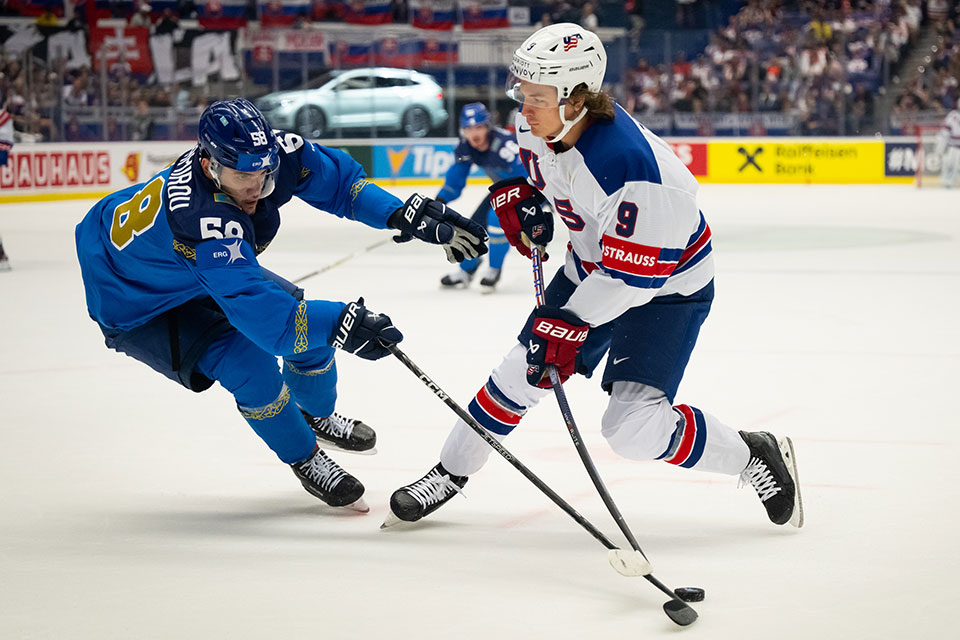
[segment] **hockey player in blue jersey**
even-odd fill
[[[463,107],[460,118],[460,131],[461,139],[455,150],[455,162],[447,171],[444,184],[437,195],[437,200],[449,203],[460,197],[472,167],[476,164],[495,182],[514,177],[525,177],[526,173],[520,161],[518,148],[515,137],[510,132],[492,126],[489,112],[482,103],[471,103]],[[509,245],[501,230],[496,215],[485,197],[477,207],[471,219],[485,226],[489,236],[488,270],[483,274],[480,283],[485,292],[492,292],[499,281],[504,260],[509,249]],[[460,263],[459,268],[441,279],[441,283],[445,288],[464,287],[470,283],[479,266],[479,259],[469,259]]]
[[[108,346],[138,360],[192,391],[204,391],[216,381],[233,395],[243,418],[284,463],[288,463],[306,490],[331,506],[350,506],[364,512],[363,485],[324,453],[319,444],[357,452],[372,451],[377,436],[368,425],[335,412],[337,374],[334,353],[338,348],[367,359],[381,359],[403,336],[386,315],[367,310],[363,298],[350,302],[304,299],[304,291],[259,266],[257,259],[275,237],[281,220],[278,208],[295,196],[316,208],[372,227],[399,229],[398,243],[414,239],[441,245],[452,263],[486,253],[484,228],[425,196],[415,195],[404,202],[367,181],[360,165],[345,153],[314,144],[293,133],[272,130],[256,106],[243,98],[211,104],[200,117],[198,145],[148,181],[116,192],[97,203],[76,228],[76,241],[89,314],[99,324]]]
[[[665,142],[638,123],[601,89],[606,64],[604,45],[597,35],[575,24],[563,23],[539,29],[515,51],[508,76],[508,95],[521,105],[516,121],[520,155],[530,178],[493,184],[490,197],[508,241],[528,258],[533,244],[544,248],[553,236],[553,217],[541,207],[547,200],[567,228],[570,240],[561,266],[544,293],[544,304],[533,309],[512,347],[468,405],[469,414],[498,440],[509,435],[552,386],[546,366],[554,366],[562,381],[575,374],[591,375],[606,354],[600,385],[610,397],[599,425],[612,451],[631,460],[658,460],[683,468],[737,476],[755,489],[771,522],[802,526],[803,514],[792,440],[762,431],[738,431],[698,407],[675,401],[680,381],[714,297],[714,268],[710,229],[697,203],[698,182]],[[457,421],[440,451],[440,461],[420,479],[395,491],[390,502],[392,520],[416,521],[448,502],[485,463],[492,448],[462,420]]]

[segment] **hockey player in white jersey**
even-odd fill
[[[5,106],[0,107],[0,166],[4,166],[8,164],[9,158],[9,154],[13,147],[14,135],[13,123],[11,115],[6,111]],[[11,268],[8,257],[4,250],[2,242],[2,238],[0,238],[0,272],[5,271],[9,271]]]
[[[956,108],[947,113],[937,140],[937,152],[942,156],[941,175],[941,185],[947,188],[953,188],[958,186],[958,179],[960,179],[960,100],[957,101]]]
[[[531,244],[546,247],[553,235],[552,217],[539,206],[546,200],[569,230],[570,240],[563,263],[544,294],[544,304],[531,313],[516,342],[469,404],[468,412],[499,440],[507,436],[548,392],[551,385],[545,366],[554,365],[563,381],[575,373],[591,376],[604,354],[608,355],[600,386],[611,396],[601,421],[602,433],[615,453],[633,460],[659,460],[685,468],[738,476],[755,488],[772,522],[802,526],[803,516],[792,441],[763,432],[739,432],[694,405],[676,403],[674,396],[714,295],[711,232],[696,202],[697,181],[664,142],[639,124],[601,90],[607,57],[597,35],[573,23],[547,26],[529,37],[513,55],[507,93],[521,105],[516,121],[519,149],[530,178],[500,182],[491,187],[491,202],[512,245],[529,258]],[[393,493],[386,525],[419,520],[450,500],[487,461],[492,448],[459,419],[441,449],[440,460],[425,476]]]

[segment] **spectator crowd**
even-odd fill
[[[905,71],[904,89],[893,109],[893,114],[905,121],[928,114],[928,119],[939,123],[945,113],[955,108],[960,97],[960,10],[955,6],[952,12],[947,1],[930,2],[929,17],[936,32],[934,43],[922,58],[920,65]]]
[[[892,103],[895,115],[949,109],[960,96],[960,3],[955,0],[751,0],[738,3],[715,3],[734,6],[725,25],[711,32],[707,44],[690,53],[669,51],[669,63],[653,64],[642,58],[632,63],[613,93],[640,119],[657,114],[786,114],[796,123],[793,133],[807,135],[853,135],[873,132],[876,100],[898,71],[905,78],[903,94]],[[0,103],[12,116],[22,140],[150,139],[157,135],[157,116],[202,108],[216,97],[210,87],[165,83],[133,73],[122,61],[103,68],[87,60],[2,54],[0,58]],[[534,27],[561,21],[579,22],[589,29],[616,25],[643,39],[643,0],[530,0],[517,3],[528,6]],[[182,19],[197,18],[197,4],[187,0],[155,12],[148,2],[127,1],[98,3],[109,8],[109,16],[132,26],[148,26],[153,34],[175,33]],[[64,17],[49,11],[30,12],[40,33],[53,28],[90,35],[83,10]],[[345,1],[316,0],[295,19],[294,29],[312,22],[343,21]],[[919,69],[898,69],[910,45],[916,41],[923,25],[936,30],[937,41]],[[711,0],[675,0],[676,27],[693,27],[695,11],[711,4]],[[108,107],[102,128],[86,129],[78,115],[87,107]],[[410,10],[407,0],[392,0],[392,20],[406,23]],[[0,15],[22,15],[28,3],[0,0]],[[189,130],[164,128],[162,137],[188,136]],[[257,3],[251,0],[247,11],[251,20],[260,17]]]
[[[651,65],[641,59],[627,75],[624,91],[626,102],[638,117],[660,113],[781,113],[795,116],[797,135],[862,135],[873,122],[875,100],[899,66],[909,45],[916,40],[924,21],[935,21],[944,34],[944,45],[937,51],[929,72],[913,82],[916,102],[928,105],[955,90],[958,77],[955,30],[956,7],[937,11],[932,7],[944,4],[939,0],[892,0],[870,2],[866,0],[749,0],[729,19],[729,24],[713,33],[704,51],[691,59],[678,54],[670,65]]]

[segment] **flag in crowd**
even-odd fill
[[[463,28],[467,30],[480,29],[501,28],[510,26],[508,15],[508,0],[460,0],[460,6],[462,13],[462,20]]]
[[[345,19],[347,23],[354,24],[374,25],[392,23],[393,19],[390,0],[349,0],[346,6]]]
[[[437,30],[452,30],[454,25],[456,12],[455,0],[410,0],[409,5],[412,26],[422,29]]]

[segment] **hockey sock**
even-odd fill
[[[489,251],[488,262],[491,269],[501,269],[506,256],[510,250],[510,246],[505,237],[506,236],[499,236],[491,235],[489,242]]]
[[[474,258],[461,261],[459,264],[460,269],[472,275],[476,270],[480,262],[480,258]]]
[[[282,378],[291,391],[297,404],[309,414],[318,417],[327,417],[333,413],[337,396],[336,386],[338,378],[333,348],[312,350],[298,357],[289,357],[284,359],[282,370]],[[309,354],[313,354],[313,357],[303,358]]]
[[[257,434],[277,455],[283,463],[292,464],[304,460],[311,456],[316,446],[316,437],[294,402],[291,402],[291,395],[288,386],[284,384],[279,395],[271,404],[260,407],[245,407],[238,405],[240,413]]]
[[[689,405],[681,404],[673,407],[678,417],[675,430],[671,437],[668,447],[657,459],[686,468],[694,468],[698,470],[736,475],[742,471],[749,459],[749,449],[743,442],[738,433],[709,414]]]
[[[479,390],[467,409],[471,416],[499,441],[503,440],[519,423],[526,409],[509,400],[499,389],[491,378],[487,383]],[[482,439],[462,420],[458,420],[454,428],[448,436],[441,452],[441,463],[452,475],[467,476],[479,470],[486,462],[493,449]]]

